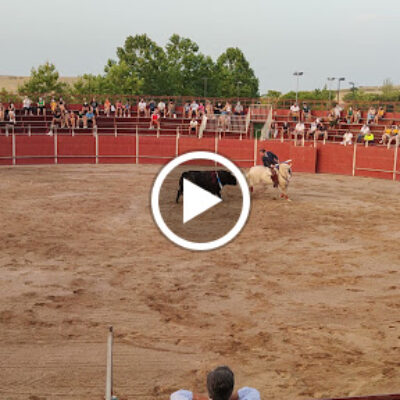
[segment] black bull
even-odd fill
[[[221,198],[221,190],[224,185],[236,185],[237,181],[235,177],[231,172],[223,170],[216,171],[189,171],[183,172],[179,180],[179,188],[177,193],[176,202],[178,203],[180,197],[183,193],[183,179],[186,179],[204,189],[217,196]]]

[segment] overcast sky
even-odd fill
[[[173,33],[190,38],[199,44],[201,52],[215,58],[228,47],[239,47],[244,53],[260,81],[260,92],[264,93],[270,89],[288,91],[295,88],[295,79],[292,74],[296,70],[305,71],[300,81],[300,89],[322,88],[328,76],[346,76],[344,87],[349,87],[347,82],[352,81],[359,85],[380,85],[385,78],[391,78],[395,84],[400,84],[400,0],[298,0],[200,0],[195,1],[171,0],[66,0],[0,0],[1,19],[0,28],[0,75],[29,75],[31,68],[48,60],[54,63],[63,76],[76,76],[86,72],[101,73],[108,58],[115,58],[116,47],[122,45],[127,36],[146,33],[162,47]]]

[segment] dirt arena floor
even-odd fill
[[[107,326],[113,325],[115,330],[114,385],[119,399],[166,399],[173,390],[185,388],[205,393],[205,374],[217,365],[227,364],[235,371],[237,387],[246,385],[258,388],[264,400],[301,399],[400,392],[400,185],[391,181],[324,175],[295,174],[289,191],[294,202],[274,201],[272,190],[260,191],[254,195],[250,219],[239,237],[224,248],[212,252],[194,253],[176,247],[163,237],[153,222],[149,206],[149,192],[159,166],[76,165],[0,167],[0,399],[102,399],[104,394]]]

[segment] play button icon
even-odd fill
[[[183,186],[184,190],[183,199],[183,222],[184,224],[189,221],[221,202],[222,200],[218,197],[212,194],[198,186],[186,179],[183,179]]]
[[[186,249],[200,251],[213,250],[226,244],[237,236],[246,223],[250,209],[250,195],[246,180],[240,169],[228,159],[218,154],[204,151],[198,151],[184,154],[174,159],[164,166],[156,178],[151,193],[151,207],[154,220],[163,234],[174,243]],[[183,195],[183,206],[179,199],[180,195]],[[222,199],[218,196],[220,192]]]

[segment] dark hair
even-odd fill
[[[234,375],[230,368],[226,366],[220,366],[210,372],[207,376],[207,388],[209,396],[212,400],[229,400],[233,391],[234,385]]]

